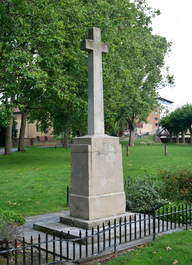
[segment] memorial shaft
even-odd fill
[[[88,34],[88,39],[81,42],[81,49],[88,51],[88,135],[97,134],[104,134],[104,115],[103,94],[103,87],[102,64],[102,53],[108,53],[108,45],[101,42],[101,32],[99,28],[90,28]]]

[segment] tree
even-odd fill
[[[173,125],[172,127],[173,123],[172,125],[170,114],[167,115],[161,118],[159,125],[165,130],[168,130],[170,134],[169,142],[172,143],[173,129]]]
[[[12,98],[13,105],[20,108],[22,115],[22,119],[18,150],[20,151],[24,151],[24,136],[27,113],[28,109],[35,106],[35,105],[38,100],[38,96],[43,94],[45,87],[45,80],[47,80],[47,74],[46,67],[52,67],[59,59],[59,55],[57,51],[55,56],[51,55],[62,46],[63,40],[62,23],[60,23],[58,17],[53,8],[54,3],[51,1],[45,0],[38,2],[34,0],[29,2],[28,1],[14,0],[12,1],[1,1],[0,12],[0,19],[1,25],[4,25],[0,35],[0,48],[1,52],[0,73],[0,93],[2,93],[1,101],[5,103],[7,99]],[[46,56],[46,60],[44,57],[44,63],[42,66],[42,56]],[[42,49],[44,53],[40,53]]]
[[[79,45],[90,27],[95,26],[101,28],[103,42],[109,43],[110,53],[103,57],[104,87],[105,126],[107,131],[117,127],[128,120],[132,130],[137,119],[145,119],[143,108],[146,114],[151,110],[156,96],[155,89],[162,79],[160,72],[164,64],[163,58],[170,46],[165,39],[151,34],[150,19],[151,15],[155,16],[160,11],[153,11],[142,1],[131,3],[127,0],[99,0],[95,1],[79,0],[70,0],[61,1],[49,0],[24,2],[14,0],[9,3],[4,1],[0,10],[2,24],[6,26],[1,34],[2,40],[0,44],[1,54],[0,77],[0,85],[3,98],[17,95],[14,102],[22,111],[24,120],[20,135],[22,143],[26,115],[30,121],[40,122],[42,131],[49,126],[54,126],[57,132],[70,132],[74,135],[80,131],[86,132],[87,126],[87,53],[81,51]],[[20,145],[19,150],[24,150],[24,146]]]
[[[183,130],[187,131],[186,130],[188,129],[189,130],[191,135],[190,138],[190,144],[192,144],[192,104],[188,104],[188,103],[186,104],[181,107],[181,112],[182,114],[181,119],[182,117],[181,122]]]

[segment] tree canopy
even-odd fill
[[[0,36],[0,52],[1,56],[0,69],[0,87],[1,99],[4,103],[9,98],[13,98],[9,105],[19,107],[24,116],[31,121],[40,122],[42,131],[49,126],[54,127],[54,133],[67,132],[71,131],[74,136],[79,132],[85,134],[87,130],[87,89],[88,85],[87,74],[87,53],[80,50],[80,41],[86,38],[88,29],[94,26],[101,28],[102,36],[102,41],[109,44],[109,53],[103,57],[104,95],[105,127],[108,132],[110,128],[117,129],[120,124],[128,123],[132,130],[136,121],[145,120],[153,108],[156,98],[156,87],[165,80],[161,70],[165,67],[164,58],[170,49],[170,45],[165,38],[153,35],[151,27],[151,17],[161,13],[148,7],[144,0],[132,3],[128,0],[88,0],[73,0],[57,1],[53,0],[31,1],[11,0],[9,1],[1,1],[0,10],[0,21],[3,26]],[[172,83],[173,79],[167,74],[168,83]],[[12,116],[7,116],[10,124]],[[25,119],[21,128],[25,129]],[[21,130],[20,136],[25,137]],[[24,146],[20,145],[23,150]]]

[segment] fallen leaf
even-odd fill
[[[40,201],[37,201],[39,202],[35,202],[38,204],[40,204]]]
[[[168,246],[168,247],[165,248],[167,249],[165,250],[170,251],[172,248]]]
[[[47,191],[50,192],[50,190]]]
[[[127,263],[127,261],[121,261],[121,263]]]
[[[154,254],[158,253],[156,252],[156,251],[152,253]]]
[[[162,259],[162,256],[160,256],[160,259]]]
[[[6,201],[10,204],[12,203],[10,201]]]
[[[187,245],[187,243],[184,244]]]
[[[72,180],[67,180],[70,181]]]
[[[34,170],[40,170],[38,168]]]
[[[140,246],[139,247],[139,248],[143,248],[143,245],[142,245]]]
[[[176,260],[174,260],[173,264],[177,264],[179,262]]]

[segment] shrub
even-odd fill
[[[23,235],[23,228],[18,226],[11,221],[10,221],[3,219],[0,218],[0,251],[6,249],[6,244],[8,240],[8,247],[10,248],[14,247],[14,240],[16,239],[21,240],[21,239]]]
[[[159,172],[159,176],[162,181],[163,184],[161,192],[162,192],[162,197],[168,199],[172,201],[175,201],[192,202],[192,171],[186,170],[187,169],[175,168],[170,169],[172,170],[168,170],[164,169]]]
[[[14,212],[15,211],[0,209],[0,219],[6,221],[8,221],[22,225],[25,223],[25,220],[23,216]]]
[[[129,179],[129,181],[127,185],[125,185],[126,201],[126,209],[131,211],[138,212],[151,211],[155,206],[155,210],[162,206],[166,204],[167,204],[167,200],[162,199],[160,192],[160,187],[161,183],[154,182],[149,176],[145,176],[147,177],[136,179],[138,180]]]

